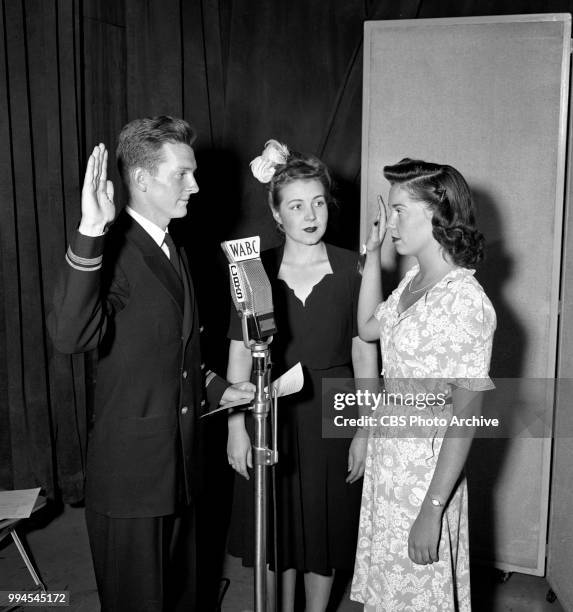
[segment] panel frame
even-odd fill
[[[550,497],[547,561],[547,580],[564,608],[573,610],[573,584],[570,579],[571,569],[573,565],[573,522],[569,511],[573,494],[573,475],[569,469],[573,458],[573,438],[569,436],[573,428],[573,415],[570,408],[573,389],[573,284],[573,174],[573,121],[570,121],[569,128],[567,175],[565,194],[563,253],[559,310],[559,328],[557,373],[558,383],[556,394],[554,419],[555,427],[552,461],[552,475]],[[569,116],[573,118],[573,97],[569,97]]]

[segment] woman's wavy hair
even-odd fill
[[[310,155],[306,155],[295,151],[291,151],[285,164],[277,164],[274,175],[268,185],[268,201],[270,208],[276,211],[280,208],[280,190],[286,185],[297,180],[316,180],[320,181],[324,188],[326,202],[329,206],[335,202],[332,192],[333,188],[333,180],[327,167],[321,160],[314,156]]]
[[[393,185],[398,184],[416,200],[426,203],[432,212],[433,236],[448,254],[456,265],[468,268],[472,268],[484,258],[484,237],[475,226],[474,206],[468,185],[460,172],[451,166],[404,158],[396,164],[383,167],[384,177]]]

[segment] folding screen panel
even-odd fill
[[[407,156],[451,164],[467,178],[477,203],[479,224],[487,239],[487,259],[476,274],[496,308],[498,319],[491,376],[514,379],[515,390],[507,406],[507,415],[518,416],[527,405],[547,427],[551,426],[555,377],[569,67],[570,19],[569,15],[533,15],[521,16],[367,22],[365,29],[361,235],[365,233],[377,193],[388,194],[381,167]],[[502,568],[540,575],[544,574],[550,468],[551,438],[534,437],[525,427],[516,438],[476,440],[469,463],[472,555]],[[384,244],[385,266],[391,270],[390,245]]]
[[[573,557],[573,437],[573,306],[573,161],[571,157],[571,145],[573,141],[573,126],[570,120],[568,150],[568,174],[566,194],[566,205],[565,232],[563,246],[558,355],[558,378],[554,430],[554,436],[547,561],[547,579],[565,610],[573,610],[573,586],[572,577]],[[572,112],[570,99],[570,118]]]

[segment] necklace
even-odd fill
[[[413,279],[414,281],[415,275],[410,281],[408,285],[408,289],[409,293],[414,294],[419,293],[427,289],[433,285],[436,284],[437,281],[430,282],[430,283],[419,289],[414,290],[413,291],[411,287]]]

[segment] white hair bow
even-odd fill
[[[250,162],[250,166],[252,174],[259,182],[264,183],[270,182],[275,173],[276,165],[285,164],[289,155],[289,150],[285,145],[272,138],[265,143],[265,147],[261,155],[257,157]]]

